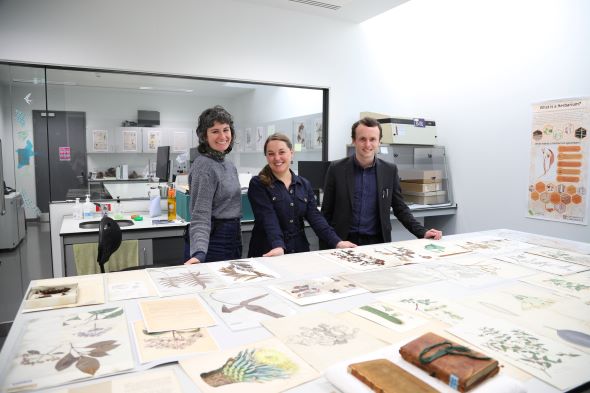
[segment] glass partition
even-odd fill
[[[27,218],[36,218],[43,212],[48,212],[49,177],[37,176],[36,170],[38,160],[47,158],[47,151],[35,148],[36,143],[33,133],[33,112],[46,110],[45,70],[43,67],[0,64],[0,138],[2,142],[3,175],[6,186],[16,189],[22,195]],[[47,139],[46,129],[43,138]],[[45,200],[44,204],[38,201]]]
[[[186,174],[189,169],[189,149],[199,144],[195,131],[199,114],[208,107],[221,104],[234,116],[236,143],[228,158],[233,161],[244,178],[257,174],[266,163],[263,153],[263,145],[267,136],[275,132],[283,132],[291,138],[296,149],[292,169],[297,172],[298,161],[321,161],[327,159],[326,133],[328,93],[326,88],[305,87],[125,72],[0,64],[2,72],[2,141],[5,149],[4,168],[6,180],[29,197],[27,219],[40,212],[48,212],[48,203],[69,200],[90,194],[92,200],[148,198],[144,186],[140,192],[131,192],[132,184],[149,182],[155,176],[157,148],[170,145],[171,175]],[[6,154],[7,144],[13,154]]]

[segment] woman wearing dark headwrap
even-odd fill
[[[200,154],[193,162],[190,173],[190,204],[191,212],[190,235],[190,259],[184,264],[219,261],[241,258],[242,247],[240,221],[241,213],[241,193],[237,170],[233,163],[224,157],[232,150],[235,134],[232,116],[222,106],[215,106],[204,111],[199,117],[198,125],[196,130],[199,140],[198,150]]]

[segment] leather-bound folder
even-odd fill
[[[500,368],[497,361],[481,353],[472,350],[433,333],[429,332],[401,347],[399,351],[403,359],[422,369],[432,376],[442,381],[460,392],[466,392],[485,380],[497,374]]]
[[[375,392],[382,393],[434,393],[438,392],[420,379],[386,359],[377,359],[353,364],[348,366],[348,372],[369,387]]]

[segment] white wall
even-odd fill
[[[5,0],[0,3],[0,59],[266,81],[330,87],[330,123],[329,158],[334,159],[344,156],[351,124],[362,110],[431,118],[437,121],[440,142],[447,146],[459,211],[446,230],[461,232],[503,227],[586,241],[590,238],[590,227],[524,219],[529,149],[530,103],[543,100],[566,97],[590,96],[590,51],[588,46],[590,2],[583,0],[446,0],[412,0],[360,26],[288,11],[226,0],[176,0],[146,3],[140,0],[92,2]]]
[[[590,96],[590,25],[587,21],[590,11],[590,2],[583,0],[506,0],[484,1],[462,0],[412,0],[362,25],[367,44],[375,54],[375,73],[379,75],[381,89],[364,104],[376,111],[403,116],[432,118],[437,121],[439,142],[447,148],[456,199],[459,207],[456,219],[451,222],[451,229],[460,232],[498,228],[508,228],[590,242],[590,227],[537,220],[525,218],[531,142],[531,103],[552,99]]]
[[[302,14],[281,9],[228,0],[173,0],[165,2],[130,0],[124,2],[109,0],[100,2],[57,0],[42,2],[31,0],[4,0],[0,5],[0,59],[6,59],[45,63],[158,72],[330,87],[332,91],[331,108],[338,116],[331,115],[332,129],[348,128],[358,115],[359,110],[352,98],[362,93],[362,72],[365,55],[359,25]],[[345,154],[344,145],[330,145],[331,157]]]

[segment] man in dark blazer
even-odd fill
[[[333,162],[329,167],[326,174],[322,207],[322,212],[339,237],[359,245],[392,242],[391,233],[390,208],[405,228],[418,238],[440,239],[443,233],[435,229],[426,230],[414,217],[402,198],[397,166],[376,157],[382,135],[381,124],[373,118],[365,117],[352,125],[352,143],[355,147],[355,155]]]

